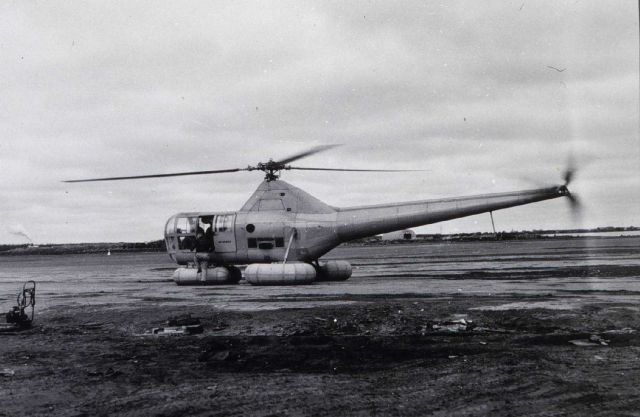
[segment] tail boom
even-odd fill
[[[433,200],[426,200],[402,203],[348,208],[339,208],[337,215],[338,224],[337,231],[341,242],[396,230],[430,224],[438,222],[537,202],[562,197],[571,197],[568,189],[563,185],[531,190]]]

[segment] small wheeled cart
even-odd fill
[[[6,324],[0,324],[0,332],[10,332],[28,329],[32,326],[34,318],[34,312],[36,297],[36,285],[35,281],[31,280],[24,283],[22,291],[18,293],[17,300],[17,305],[12,308],[5,316],[6,320]],[[30,314],[25,313],[25,309],[27,312],[30,307]]]

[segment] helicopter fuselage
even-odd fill
[[[201,212],[176,214],[167,221],[165,232],[166,247],[170,256],[179,266],[197,263],[198,259],[207,261],[209,265],[225,265],[282,262],[313,262],[341,243],[368,236],[511,207],[570,195],[568,189],[563,185],[532,190],[441,199],[345,208],[331,207],[298,188],[280,180],[265,180],[238,212]],[[207,244],[205,250],[198,250],[197,239],[212,239]],[[204,228],[211,228],[211,233],[204,233]]]

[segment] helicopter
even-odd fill
[[[571,166],[565,171],[563,184],[534,189],[509,192],[342,208],[328,205],[304,191],[280,179],[281,171],[296,170],[320,171],[381,172],[420,171],[424,170],[358,169],[291,166],[290,163],[339,145],[321,145],[276,161],[272,159],[242,168],[75,180],[63,181],[68,183],[125,180],[230,173],[242,171],[263,171],[265,178],[239,211],[211,212],[188,212],[175,214],[167,220],[163,231],[168,255],[179,266],[173,274],[174,281],[180,285],[237,284],[243,277],[239,264],[244,266],[244,280],[253,285],[285,285],[308,284],[318,281],[345,281],[352,275],[352,266],[345,260],[318,261],[322,256],[342,243],[365,237],[482,213],[563,197],[568,198],[574,210],[578,205],[578,201],[567,187],[575,174]]]

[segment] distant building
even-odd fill
[[[383,241],[402,240],[416,240],[416,234],[413,230],[408,229],[404,230],[396,231],[381,235]]]

